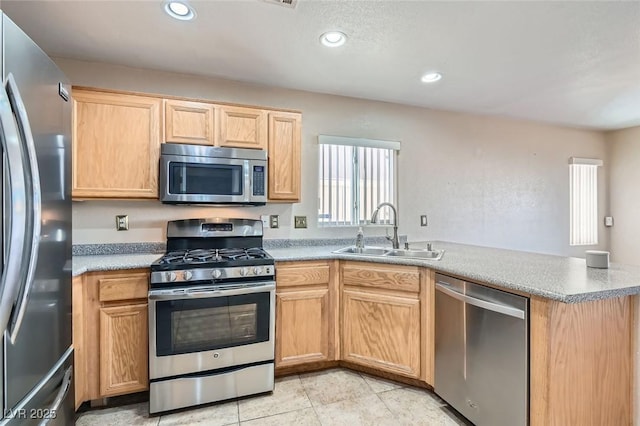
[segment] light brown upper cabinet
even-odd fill
[[[78,198],[158,198],[157,184],[159,155],[159,148],[161,136],[161,113],[162,99],[143,96],[74,89],[73,160],[72,197]]]
[[[175,143],[196,144],[209,145],[213,146],[215,142],[215,109],[214,105],[206,103],[177,100],[165,100],[165,142]]]
[[[299,202],[301,191],[301,113],[275,112],[269,112],[268,174],[268,197],[269,201]]]
[[[220,135],[216,145],[224,147],[267,149],[267,138],[266,115],[265,111],[260,109],[232,106],[225,106],[221,105],[217,107],[220,119]]]

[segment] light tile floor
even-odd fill
[[[333,369],[325,371],[297,375],[276,379],[274,393],[211,405],[149,418],[147,402],[112,408],[90,410],[79,414],[77,420],[77,426],[143,425],[147,426],[194,425],[220,426],[225,425],[277,426],[288,425],[302,426],[313,425],[346,425],[350,426],[397,425],[451,426],[468,425],[465,421],[455,415],[445,402],[431,392],[344,369]]]

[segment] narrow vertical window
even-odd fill
[[[602,160],[571,157],[569,161],[570,177],[570,245],[574,246],[581,245],[593,245],[598,244],[598,184],[597,171],[599,166],[602,166]]]
[[[318,222],[319,226],[347,226],[367,224],[376,208],[382,202],[396,203],[396,154],[400,147],[400,142],[319,135],[319,191]],[[379,223],[390,223],[390,211],[386,209],[381,211]]]

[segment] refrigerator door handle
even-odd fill
[[[27,200],[25,176],[21,143],[7,94],[2,87],[0,93],[0,137],[3,151],[6,157],[6,163],[8,171],[9,189],[10,211],[5,213],[5,220],[9,217],[8,231],[4,236],[6,260],[0,280],[0,333],[6,330],[20,286],[22,271],[24,244],[26,230],[27,214],[26,208]]]
[[[26,275],[21,293],[9,325],[9,337],[12,344],[14,344],[19,332],[29,299],[37,264],[41,229],[41,193],[39,172],[34,141],[27,113],[17,83],[10,72],[6,82],[6,88],[9,100],[14,109],[19,133],[26,146],[27,159],[29,164],[27,171],[29,178],[27,187],[32,191],[27,196],[27,205],[31,204],[30,212],[27,216],[31,219],[31,223],[27,222],[28,232],[30,243],[28,259]]]
[[[68,393],[71,387],[72,380],[73,376],[73,366],[70,366],[66,371],[56,397],[51,405],[48,410],[44,410],[45,413],[49,413],[51,416],[45,416],[46,418],[42,420],[39,424],[39,426],[43,426],[47,425],[52,418],[55,418],[56,414],[60,408]]]

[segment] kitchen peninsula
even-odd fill
[[[629,424],[632,415],[633,315],[635,299],[640,292],[640,267],[612,263],[609,269],[597,270],[586,267],[584,259],[530,253],[441,242],[434,242],[435,248],[446,250],[441,261],[372,257],[331,253],[344,245],[301,246],[267,249],[276,260],[277,300],[297,295],[322,294],[308,314],[308,322],[327,322],[319,330],[320,336],[296,336],[295,321],[281,319],[283,327],[294,327],[276,340],[276,354],[283,345],[298,354],[288,353],[288,359],[298,359],[281,369],[276,361],[277,374],[338,365],[374,372],[414,384],[433,385],[433,312],[435,271],[528,297],[530,301],[530,425],[567,424]],[[375,359],[388,351],[355,342],[356,336],[345,337],[344,296],[347,289],[356,290],[372,301],[408,300],[405,306],[387,304],[384,308],[394,319],[418,319],[405,325],[415,328],[416,340],[406,341],[394,359]],[[142,268],[157,255],[80,256],[74,257],[74,277],[104,271]],[[285,340],[297,337],[322,341],[326,354],[313,356],[300,352],[305,348],[288,345]],[[360,356],[346,353],[345,347],[368,351]],[[379,284],[361,286],[359,278]],[[392,328],[383,328],[382,332],[391,332]],[[292,268],[297,274],[286,274]],[[283,314],[297,311],[289,308]]]

